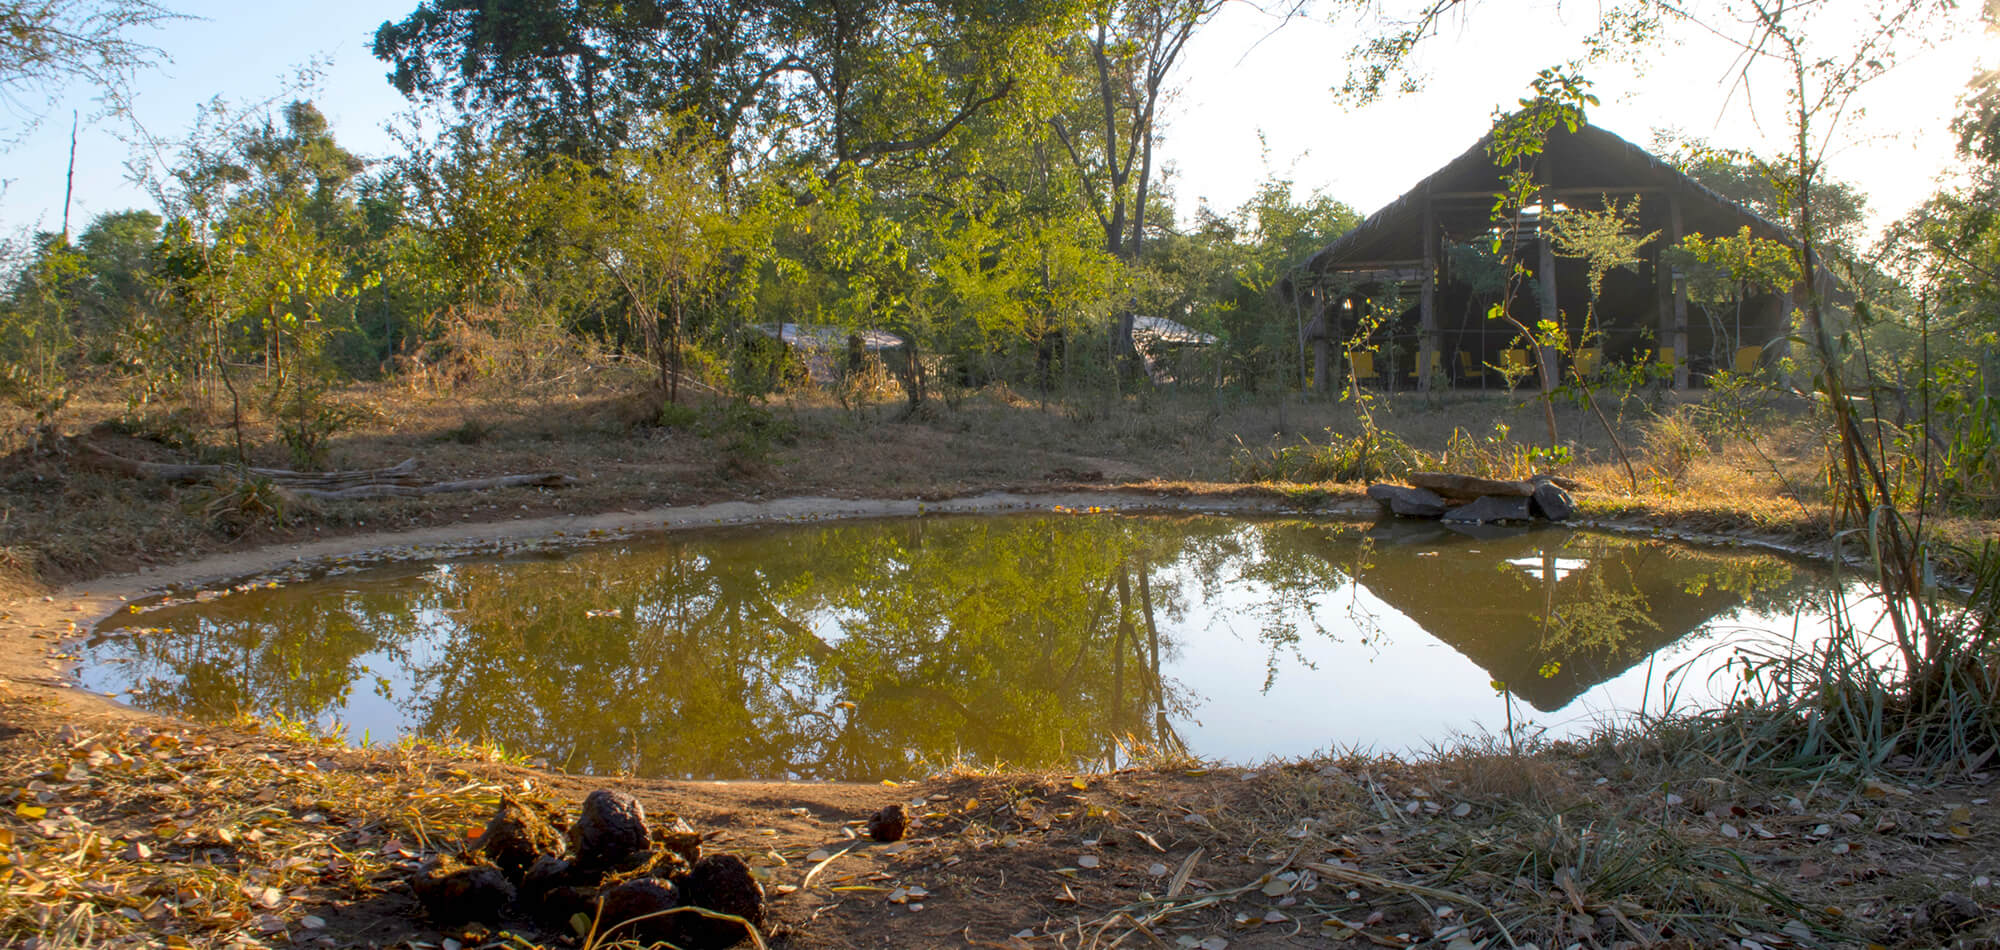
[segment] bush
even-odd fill
[[[1707,437],[1687,406],[1656,415],[1641,426],[1642,440],[1650,470],[1663,489],[1670,491],[1679,487],[1695,461],[1707,456],[1712,450]]]
[[[747,400],[736,400],[710,411],[701,423],[701,435],[721,442],[724,474],[729,475],[748,475],[759,471],[768,463],[776,445],[792,443],[796,438],[796,424],[779,418],[767,408],[750,404]]]
[[[655,417],[655,424],[661,428],[679,430],[692,429],[701,419],[701,412],[694,407],[677,403],[667,402],[660,405]]]
[[[1328,430],[1328,442],[1319,445],[1305,439],[1294,445],[1256,449],[1240,444],[1230,460],[1232,477],[1240,481],[1305,483],[1328,481],[1356,482],[1398,477],[1435,466],[1437,459],[1413,447],[1394,434],[1379,429],[1357,436],[1343,436]]]
[[[1489,478],[1512,479],[1525,478],[1534,473],[1536,466],[1535,450],[1511,439],[1509,426],[1496,423],[1492,432],[1483,437],[1476,437],[1461,428],[1454,428],[1438,466],[1442,470],[1458,474]]]
[[[280,441],[287,449],[296,465],[303,470],[324,466],[326,442],[333,436],[365,420],[365,413],[331,399],[329,389],[323,381],[314,380],[301,382],[277,395],[272,406],[272,415]]]
[[[227,480],[213,485],[206,501],[201,507],[201,513],[212,529],[232,536],[241,534],[260,524],[284,524],[286,520],[286,497],[270,479],[258,477],[245,477]]]

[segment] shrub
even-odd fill
[[[364,420],[365,413],[333,400],[325,383],[317,380],[301,382],[282,391],[275,397],[272,412],[279,439],[287,449],[296,465],[303,470],[324,466],[326,442],[333,436]]]
[[[1642,439],[1649,468],[1663,488],[1670,490],[1679,488],[1694,462],[1710,454],[1712,450],[1707,437],[1686,406],[1656,415],[1641,426]]]
[[[1328,430],[1328,442],[1318,445],[1305,438],[1293,445],[1253,449],[1240,442],[1230,461],[1232,477],[1242,481],[1273,482],[1370,481],[1395,477],[1435,466],[1435,459],[1393,434],[1379,429],[1357,436],[1343,436]]]
[[[283,524],[286,520],[286,497],[277,486],[268,479],[259,477],[241,477],[218,482],[212,486],[208,499],[201,509],[201,513],[212,529],[230,535],[239,535],[260,524]]]

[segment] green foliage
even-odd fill
[[[1710,455],[1713,449],[1708,437],[1697,423],[1689,407],[1675,407],[1677,409],[1655,415],[1641,425],[1642,443],[1648,467],[1658,489],[1666,493],[1677,491],[1695,462]]]
[[[1390,432],[1370,427],[1359,435],[1347,436],[1328,430],[1326,442],[1317,444],[1306,438],[1292,444],[1254,449],[1239,442],[1230,459],[1231,478],[1242,481],[1306,483],[1327,482],[1366,482],[1398,477],[1435,466],[1435,459]]]
[[[332,398],[328,386],[322,379],[298,380],[281,388],[272,400],[271,413],[280,441],[286,447],[295,465],[303,470],[325,467],[327,442],[335,435],[352,427],[366,418],[361,412]]]
[[[71,371],[80,353],[72,298],[76,287],[88,280],[86,259],[56,235],[40,235],[35,255],[21,271],[4,304],[0,304],[0,398],[30,413],[38,432],[52,432],[56,417],[73,397]]]
[[[425,0],[403,21],[384,23],[375,35],[374,54],[392,66],[391,83],[412,100],[453,105],[469,114],[484,114],[538,155],[563,154],[593,163],[634,142],[631,133],[654,115],[688,115],[728,146],[717,175],[768,157],[771,145],[783,145],[783,159],[822,172],[926,153],[989,106],[1015,92],[1032,40],[1063,24],[1066,4],[977,5],[889,0],[723,2],[685,11],[651,2],[610,4],[577,0],[532,0],[499,5],[468,0]]]
[[[654,421],[659,427],[672,430],[685,430],[694,428],[703,418],[700,410],[693,406],[670,402],[661,404]]]
[[[721,444],[723,474],[733,476],[756,474],[764,470],[777,446],[793,444],[797,435],[797,426],[793,421],[780,418],[768,408],[739,399],[713,406],[703,414],[698,423],[698,433]],[[665,425],[665,409],[661,417]]]
[[[1438,460],[1438,470],[1489,478],[1514,479],[1526,478],[1537,470],[1530,447],[1512,438],[1509,426],[1496,423],[1492,430],[1484,436],[1475,436],[1462,428],[1455,427],[1447,441],[1446,450]]]
[[[1546,146],[1547,136],[1558,127],[1573,133],[1586,122],[1586,108],[1599,103],[1579,69],[1573,64],[1565,68],[1543,68],[1531,83],[1532,95],[1521,99],[1515,111],[1495,114],[1487,148],[1501,179],[1489,216],[1492,222],[1491,254],[1510,263],[1505,290],[1487,312],[1488,319],[1503,321],[1516,331],[1518,344],[1530,349],[1532,368],[1541,379],[1541,397],[1551,448],[1559,442],[1552,398],[1560,380],[1553,378],[1552,360],[1540,357],[1541,350],[1565,350],[1570,343],[1553,300],[1540,299],[1539,311],[1532,325],[1514,312],[1518,292],[1531,273],[1526,262],[1515,259],[1515,245],[1532,216],[1539,223],[1553,215],[1554,195],[1543,196],[1536,165]],[[1609,217],[1576,218],[1570,229],[1580,237],[1587,232],[1594,240],[1588,252],[1606,258],[1606,270],[1620,265],[1616,259],[1625,248],[1604,243],[1607,235],[1624,242],[1625,223],[1614,207]],[[1505,377],[1511,390],[1526,374],[1522,366],[1502,364],[1496,367]]]
[[[276,485],[266,478],[246,474],[223,480],[209,486],[205,503],[198,501],[200,513],[212,530],[232,536],[240,535],[261,525],[284,525],[287,514],[287,498]]]
[[[1788,292],[1798,284],[1800,272],[1794,251],[1784,242],[1754,237],[1746,224],[1735,234],[1709,239],[1700,234],[1691,234],[1684,237],[1679,245],[1666,251],[1665,262],[1687,275],[1689,299],[1705,305],[1737,304],[1752,293]]]
[[[1613,270],[1637,271],[1644,258],[1641,251],[1656,238],[1659,232],[1638,233],[1637,228],[1641,200],[1636,197],[1623,206],[1610,198],[1603,209],[1580,209],[1556,210],[1548,216],[1556,255],[1584,261],[1587,269],[1587,286],[1592,318],[1601,295],[1604,278]]]
[[[1765,157],[1748,151],[1715,148],[1700,138],[1669,131],[1655,131],[1651,151],[1703,185],[1772,222],[1789,222],[1795,212],[1797,170],[1789,159]],[[1867,196],[1854,182],[1823,180],[1814,183],[1811,209],[1824,238],[1849,258],[1860,258],[1867,224]]]

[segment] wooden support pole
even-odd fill
[[[1547,216],[1545,211],[1539,247],[1539,258],[1537,268],[1539,313],[1540,319],[1561,326],[1561,318],[1558,299],[1555,260],[1551,241],[1547,233]],[[1558,353],[1553,346],[1539,346],[1537,356],[1541,363],[1543,390],[1546,394],[1558,385],[1557,366]]]
[[[1429,391],[1434,384],[1432,377],[1437,364],[1440,345],[1436,309],[1437,238],[1433,204],[1427,194],[1423,204],[1421,236],[1424,260],[1420,296],[1420,340],[1416,378],[1418,391]]]
[[[1331,392],[1331,383],[1333,372],[1331,365],[1331,342],[1325,333],[1314,340],[1314,364],[1313,387],[1317,393],[1326,394]]]
[[[1663,262],[1661,270],[1663,278],[1668,281],[1667,292],[1667,305],[1662,313],[1663,323],[1661,337],[1662,348],[1671,350],[1673,365],[1673,389],[1684,390],[1689,387],[1688,342],[1688,320],[1685,276]],[[1678,246],[1684,235],[1682,211],[1678,191],[1669,191],[1668,196],[1668,247]]]
[[[1782,367],[1792,355],[1792,314],[1794,306],[1794,295],[1788,291],[1779,297],[1779,311],[1775,329],[1776,333],[1772,345],[1777,352],[1772,357],[1776,366]],[[1793,387],[1794,380],[1791,373],[1779,369],[1778,374],[1779,384],[1788,389]]]

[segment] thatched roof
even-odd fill
[[[1389,522],[1370,533],[1377,541],[1370,568],[1356,581],[1542,712],[1558,711],[1595,686],[1616,677],[1660,649],[1704,629],[1710,621],[1744,604],[1744,598],[1719,584],[1696,582],[1741,556],[1723,552],[1690,553],[1673,547],[1617,543],[1594,559],[1581,550],[1553,552],[1565,535],[1541,531],[1504,530],[1474,543],[1432,522]],[[1552,603],[1562,612],[1578,611],[1586,629],[1608,640],[1586,648],[1549,636],[1547,611]],[[1645,620],[1629,617],[1619,624],[1590,610],[1608,597],[1640,597]]]
[[[1790,241],[1789,231],[1686,176],[1673,166],[1604,129],[1586,124],[1573,133],[1559,127],[1550,133],[1536,169],[1537,179],[1561,193],[1604,193],[1615,197],[1639,189],[1663,189],[1680,195],[1685,233],[1730,234],[1747,225],[1759,237]],[[1421,261],[1424,257],[1421,232],[1425,196],[1496,195],[1501,188],[1500,173],[1488,151],[1492,133],[1308,259],[1300,269],[1317,272],[1340,269],[1343,264]]]

